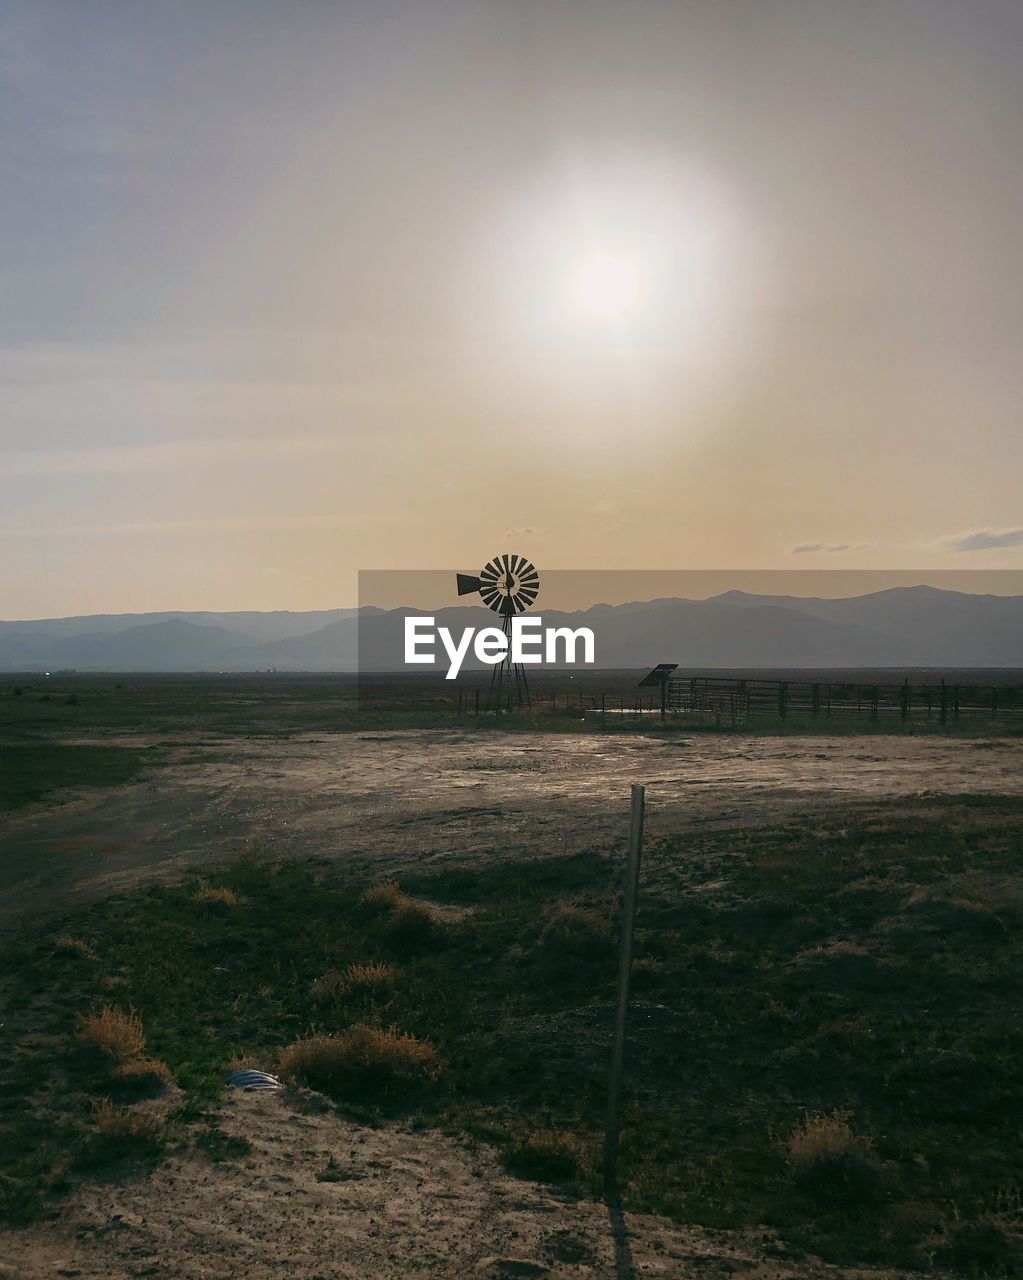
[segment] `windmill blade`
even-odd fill
[[[479,577],[458,573],[456,575],[457,591],[458,596],[462,596],[478,592],[481,588],[482,583]]]
[[[499,577],[501,572],[500,567],[496,561],[491,561],[481,570],[480,575],[482,579],[491,581],[495,580]]]

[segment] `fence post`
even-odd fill
[[[618,1152],[626,1022],[633,946],[633,938],[642,848],[645,795],[644,785],[632,785],[631,793],[629,849],[624,885],[619,960],[618,986],[611,1062],[603,1160],[603,1176],[606,1184],[613,1184]]]

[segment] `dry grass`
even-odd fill
[[[227,911],[237,906],[240,900],[238,895],[231,889],[224,887],[212,887],[208,886],[198,889],[193,895],[193,901],[198,904],[214,910]]]
[[[396,882],[390,881],[371,886],[365,890],[361,896],[361,900],[366,904],[372,906],[392,909],[409,900]]]
[[[883,1196],[884,1180],[882,1167],[875,1157],[872,1144],[868,1138],[854,1133],[848,1124],[848,1112],[836,1112],[831,1114],[811,1113],[790,1134],[786,1146],[793,1183],[810,1200],[850,1210],[880,1203]]]
[[[82,1045],[118,1062],[125,1063],[143,1057],[145,1046],[145,1039],[140,1015],[133,1009],[125,1011],[110,1005],[105,1005],[97,1011],[80,1017],[77,1024],[76,1037]]]
[[[160,1060],[149,1058],[138,1058],[125,1062],[121,1062],[113,1072],[113,1078],[127,1088],[150,1092],[156,1092],[166,1088],[174,1082],[174,1078],[168,1066]]]
[[[394,966],[382,963],[356,963],[348,965],[343,972],[331,970],[314,980],[310,987],[310,993],[316,1001],[327,1002],[341,998],[345,994],[356,992],[370,993],[385,990],[393,985],[400,971]]]
[[[311,983],[309,988],[311,997],[318,1002],[328,1002],[339,998],[346,990],[343,976],[338,970],[329,970]]]
[[[362,893],[362,902],[388,913],[381,927],[385,937],[391,944],[400,949],[420,947],[434,940],[441,922],[437,912],[430,904],[411,897],[403,892],[396,882],[391,881],[372,886]]]
[[[77,955],[83,958],[96,959],[97,954],[90,944],[84,939],[72,935],[61,934],[54,938],[54,949],[67,954]]]
[[[384,922],[383,930],[388,941],[399,948],[423,946],[435,939],[440,921],[435,911],[426,903],[406,897],[393,908]]]
[[[836,1112],[831,1114],[811,1113],[795,1128],[787,1140],[786,1147],[789,1160],[794,1166],[806,1166],[825,1159],[853,1154],[866,1155],[872,1150],[869,1140],[853,1133],[848,1122],[849,1117],[847,1112]]]
[[[329,1094],[376,1088],[386,1090],[434,1079],[439,1068],[438,1057],[434,1047],[409,1035],[356,1023],[339,1036],[319,1036],[294,1042],[283,1051],[279,1064],[281,1074]]]
[[[159,1112],[118,1106],[108,1099],[103,1099],[94,1105],[94,1115],[100,1152],[108,1156],[154,1152],[163,1145],[166,1132],[164,1117]]]
[[[595,910],[568,903],[561,903],[548,910],[539,940],[543,950],[558,953],[568,953],[580,959],[595,959],[608,955],[610,946],[610,930],[608,921]]]
[[[383,963],[355,963],[346,967],[342,975],[346,991],[368,990],[379,990],[388,988],[394,985],[401,972],[396,966]]]

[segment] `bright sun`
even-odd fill
[[[577,264],[572,280],[571,294],[574,305],[583,316],[595,321],[610,322],[624,319],[642,298],[644,281],[641,266],[635,259],[614,253],[600,252],[589,254]]]

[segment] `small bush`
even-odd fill
[[[556,957],[569,956],[588,961],[604,959],[610,954],[610,929],[607,921],[594,910],[567,903],[563,903],[549,909],[539,939],[541,950]]]
[[[213,911],[226,912],[238,905],[239,897],[233,890],[225,887],[202,887],[193,894],[193,901]]]
[[[391,945],[401,949],[421,947],[435,940],[438,930],[438,920],[436,914],[429,905],[406,897],[390,913],[384,923],[383,930],[386,939]]]
[[[388,913],[382,925],[382,931],[386,940],[398,949],[416,949],[436,939],[439,922],[437,914],[430,905],[413,898],[403,892],[396,882],[386,882],[369,887],[362,895],[363,903]]]
[[[283,1051],[278,1065],[282,1074],[328,1094],[339,1095],[365,1090],[387,1091],[435,1078],[438,1070],[438,1056],[433,1046],[412,1036],[356,1023],[339,1036],[319,1036],[295,1042]]]
[[[164,1062],[150,1058],[140,1058],[120,1063],[112,1073],[113,1079],[126,1089],[143,1093],[155,1093],[164,1090],[174,1082],[174,1078],[170,1070]]]
[[[97,959],[96,953],[90,944],[85,940],[75,936],[61,934],[54,938],[54,950],[71,955],[75,955],[88,959]]]
[[[545,1181],[556,1182],[574,1179],[580,1175],[584,1163],[585,1147],[577,1135],[571,1132],[540,1130],[526,1136],[506,1151],[504,1161],[509,1170],[519,1176]]]
[[[117,1106],[107,1098],[95,1105],[96,1140],[92,1152],[93,1158],[114,1158],[120,1156],[134,1156],[155,1155],[162,1149],[165,1139],[165,1124],[163,1116],[151,1110],[140,1110]]]
[[[113,1006],[105,1005],[99,1011],[80,1017],[77,1026],[77,1039],[83,1046],[123,1063],[142,1057],[145,1047],[145,1040],[141,1019],[138,1013],[132,1009],[126,1012]]]
[[[365,963],[348,965],[342,975],[345,991],[374,991],[388,988],[394,985],[401,971],[395,966],[383,963]]]
[[[341,973],[336,970],[329,970],[310,984],[310,994],[313,999],[319,1002],[328,1002],[339,998],[345,991],[344,979]]]
[[[396,882],[390,881],[371,886],[364,891],[361,897],[362,902],[370,906],[382,908],[393,908],[408,900]]]
[[[869,1139],[852,1133],[846,1113],[837,1112],[830,1115],[809,1113],[789,1137],[786,1147],[794,1183],[798,1189],[812,1199],[851,1210],[875,1203],[880,1199],[882,1190],[881,1170]]]
[[[355,992],[370,993],[383,990],[393,985],[399,971],[395,966],[382,963],[349,964],[343,972],[331,970],[315,980],[310,987],[310,993],[315,1000],[325,1002],[335,1000],[346,994]]]

